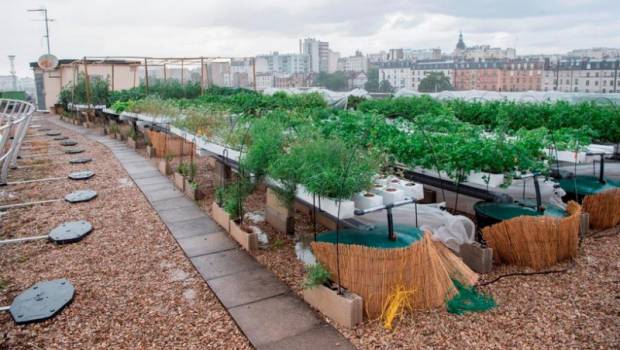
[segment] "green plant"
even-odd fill
[[[317,287],[327,282],[330,278],[330,274],[328,270],[324,266],[319,263],[314,264],[306,266],[306,270],[307,274],[304,283],[304,288],[309,289]]]
[[[240,220],[243,209],[243,204],[248,195],[251,193],[253,188],[251,183],[246,178],[242,178],[228,185],[225,188],[222,195],[222,199],[223,209],[230,215],[232,220]]]
[[[112,134],[118,134],[120,131],[120,129],[117,123],[115,122],[111,122],[109,126],[109,132]]]
[[[131,128],[130,128],[127,134],[127,137],[135,141],[137,141],[138,137],[138,135],[134,129],[133,127]]]
[[[187,177],[192,182],[197,172],[197,165],[194,163],[189,163],[181,162],[177,167],[177,172],[178,172],[185,177]]]
[[[164,156],[164,160],[167,162],[169,162],[175,157],[172,154],[168,153],[167,152]]]

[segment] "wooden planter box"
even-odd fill
[[[332,289],[324,285],[313,288],[303,290],[303,297],[305,301],[317,309],[322,313],[339,324],[345,327],[352,328],[363,322],[363,300],[359,295],[346,291],[340,296],[337,290]]]
[[[257,237],[255,233],[249,233],[241,229],[238,224],[231,220],[230,223],[230,229],[229,234],[245,249],[252,254],[258,250],[258,242]]]
[[[147,145],[146,148],[146,154],[149,158],[153,158],[155,155],[155,150],[152,145]]]
[[[168,176],[168,175],[172,174],[170,163],[164,159],[161,159],[159,162],[158,167],[159,171],[164,175]]]
[[[232,220],[231,221],[228,213],[227,213],[214,202],[212,205],[212,216],[215,221],[222,227],[246,250],[251,253],[257,252],[258,248],[258,242],[257,237],[255,233],[249,233],[241,229],[239,225]]]
[[[185,182],[185,194],[190,198],[193,200],[200,200],[204,198],[205,197],[205,193],[199,188],[194,189],[190,181],[186,179]]]
[[[174,182],[176,186],[177,187],[183,192],[185,188],[185,180],[184,176],[180,173],[175,171],[174,174]]]
[[[218,206],[216,202],[212,202],[212,216],[215,221],[222,227],[228,232],[230,229],[229,225],[230,221],[230,217],[228,213],[222,208]]]
[[[129,147],[135,149],[139,149],[143,147],[144,143],[144,141],[142,140],[137,140],[137,141],[131,138],[128,138],[127,141]]]

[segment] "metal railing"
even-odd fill
[[[1,166],[0,175],[0,185],[7,184],[8,173],[9,167],[16,168],[17,162],[17,157],[22,143],[26,135],[28,127],[32,119],[33,114],[35,110],[35,106],[25,101],[9,99],[0,99],[0,162]]]

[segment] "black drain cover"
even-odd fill
[[[65,150],[63,151],[68,154],[75,154],[84,152],[84,149],[80,148],[69,148],[71,147],[63,149]]]
[[[68,162],[71,164],[82,164],[87,163],[92,161],[92,158],[74,158],[76,159],[72,159]]]
[[[46,320],[52,317],[61,311],[65,306],[71,302],[75,294],[75,290],[72,284],[66,279],[58,279],[56,280],[39,282],[23,292],[16,297],[10,307],[9,311],[14,321],[19,324]]]
[[[66,136],[57,136],[59,137],[55,137],[52,139],[58,141],[62,140],[66,140],[69,138]]]
[[[79,171],[70,173],[68,176],[70,179],[77,180],[85,180],[91,178],[93,175],[94,177],[94,172],[90,170],[82,170],[84,171]]]
[[[53,241],[58,244],[72,243],[80,240],[92,231],[92,226],[89,222],[82,220],[78,221],[66,222],[58,226],[52,230],[49,234],[49,238]]]
[[[73,192],[65,196],[65,200],[68,202],[72,203],[76,203],[89,201],[93,199],[97,196],[97,192],[96,192],[92,190],[79,190],[74,192]]]
[[[49,131],[51,132],[47,132],[46,135],[49,136],[60,136],[61,134],[61,132],[57,131]]]
[[[77,141],[71,140],[65,140],[60,142],[60,144],[63,146],[73,146],[77,145]]]

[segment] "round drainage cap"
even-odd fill
[[[9,311],[14,321],[18,324],[23,324],[31,322],[42,321],[51,318],[61,311],[64,307],[70,303],[74,296],[75,290],[72,284],[66,279],[55,280],[39,282],[34,285],[17,296],[13,301],[9,309]]]
[[[90,170],[82,170],[84,171],[79,171],[70,173],[68,176],[70,179],[77,180],[85,180],[91,178],[93,175],[94,177],[94,172]]]
[[[56,243],[60,244],[76,242],[80,240],[92,231],[92,226],[89,222],[82,220],[79,221],[65,222],[53,229],[49,234],[49,238]]]
[[[64,151],[67,154],[75,154],[84,152],[84,149],[80,148],[65,148]]]
[[[71,140],[65,140],[60,142],[60,144],[63,146],[73,146],[77,145],[77,141]]]
[[[51,132],[47,132],[46,135],[49,136],[57,136],[61,135],[61,132],[57,131],[49,131]]]
[[[59,141],[63,140],[67,140],[69,138],[66,136],[57,136],[59,137],[54,137],[53,140]]]
[[[87,163],[92,161],[92,158],[74,158],[76,159],[72,159],[68,162],[71,164],[82,164]]]
[[[80,190],[73,192],[65,196],[65,200],[70,203],[76,203],[89,201],[93,199],[97,196],[97,192],[96,192],[92,190]]]

